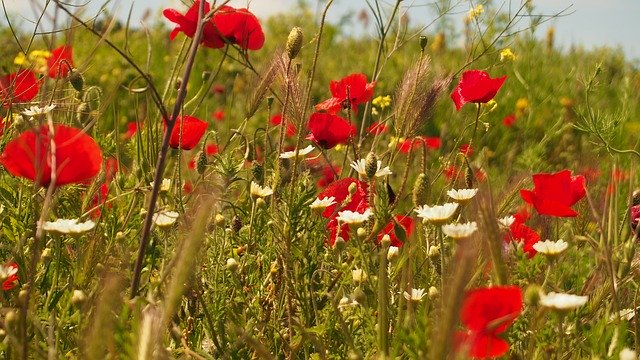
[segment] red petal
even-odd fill
[[[72,57],[72,48],[69,46],[61,46],[51,51],[51,55],[48,60],[49,76],[51,78],[63,78],[67,76],[70,70],[70,66],[72,69],[74,67]]]
[[[197,145],[206,131],[208,126],[208,123],[192,116],[181,116],[176,119],[176,123],[172,131],[169,145],[173,148],[177,149],[190,150],[197,146]]]
[[[473,331],[496,335],[502,333],[512,324],[522,311],[522,293],[519,287],[513,286],[498,286],[486,288],[478,288],[467,293],[461,311],[461,321],[468,329]]]

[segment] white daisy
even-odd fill
[[[477,193],[479,189],[462,189],[454,190],[456,189],[451,189],[447,191],[447,195],[457,202],[460,203],[465,203],[472,199]]]
[[[337,306],[340,311],[342,311],[348,308],[357,306],[360,304],[355,300],[353,300],[346,296],[345,296],[340,299],[338,306]]]
[[[442,230],[444,234],[454,239],[461,239],[466,238],[472,235],[477,229],[477,222],[468,222],[466,223],[447,224],[442,226]]]
[[[510,215],[499,219],[498,220],[499,225],[504,228],[509,228],[515,221],[516,220],[514,216]]]
[[[637,360],[638,358],[636,351],[625,347],[625,348],[622,349],[619,354],[619,359],[622,360]]]
[[[360,159],[352,162],[350,166],[363,177],[367,177],[366,170],[366,159]],[[379,160],[377,162],[377,169],[375,173],[375,177],[380,177],[387,176],[393,174],[388,165],[387,167],[381,168],[383,162]]]
[[[177,212],[173,211],[160,211],[162,212],[155,213],[153,216],[153,222],[159,227],[163,228],[171,226],[175,223],[179,215]]]
[[[406,290],[403,294],[404,298],[408,301],[420,302],[423,298],[423,297],[427,295],[425,292],[425,289],[417,289],[413,288],[410,293],[406,292]]]
[[[262,187],[257,183],[253,181],[252,180],[250,187],[250,194],[255,198],[259,198],[257,197],[263,198],[269,196],[273,194],[273,190],[267,186]]]
[[[333,197],[326,197],[322,199],[318,198],[317,198],[308,206],[313,210],[319,209],[321,210],[336,203],[335,201],[335,197],[331,196]]]
[[[443,205],[429,206],[425,205],[421,206],[414,210],[424,221],[427,221],[437,225],[446,223],[456,211],[458,207],[458,203],[447,203]]]
[[[539,241],[534,244],[533,243],[533,247],[536,251],[545,255],[553,257],[558,255],[565,251],[568,247],[568,243],[561,239],[557,241],[544,240],[546,241]]]
[[[303,157],[310,153],[315,148],[311,145],[310,145],[306,147],[306,148],[298,150],[298,157]],[[297,155],[295,150],[291,151],[288,151],[281,153],[279,157],[282,159],[288,159],[293,158]]]
[[[82,223],[78,223],[79,219],[58,219],[52,222],[47,221],[42,224],[43,230],[48,231],[56,232],[62,234],[69,234],[74,235],[83,233],[88,231],[94,228],[96,224],[90,220]]]
[[[366,221],[371,217],[372,213],[371,209],[367,209],[362,213],[355,212],[348,210],[338,212],[337,220],[342,223],[353,225],[358,225]]]
[[[545,307],[560,311],[565,311],[572,310],[585,305],[588,300],[588,296],[580,296],[571,294],[551,292],[547,294],[542,296],[540,300],[539,304]]]
[[[619,318],[624,320],[629,321],[635,317],[635,310],[631,308],[627,308],[620,310],[617,315],[612,313],[609,320],[611,321],[615,321],[619,316]]]
[[[47,105],[43,107],[35,106],[31,106],[30,108],[23,111],[23,114],[31,117],[39,115],[43,115],[48,113],[56,107],[56,106],[57,105],[53,104],[51,105]]]

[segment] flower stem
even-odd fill
[[[389,330],[388,303],[388,290],[389,286],[387,256],[388,246],[382,245],[379,254],[378,290],[378,351],[380,355],[388,356],[389,352],[388,334]]]

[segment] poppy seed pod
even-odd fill
[[[420,173],[414,184],[412,200],[413,200],[414,207],[418,207],[426,204],[429,191],[429,179],[425,173]]]
[[[251,170],[254,179],[258,184],[262,184],[264,180],[264,166],[256,161],[253,161]]]
[[[301,49],[303,41],[303,33],[300,27],[294,27],[291,31],[288,37],[286,45],[286,52],[289,58],[289,59],[293,60],[299,53]]]
[[[428,42],[428,40],[427,36],[422,35],[419,39],[419,43],[420,45],[421,51],[425,51],[424,50]]]
[[[82,92],[84,87],[84,79],[82,75],[77,69],[73,68],[70,72],[68,76],[68,79],[70,83],[75,90],[79,92]]]

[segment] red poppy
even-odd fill
[[[333,167],[329,165],[326,165],[321,168],[321,172],[322,176],[316,183],[318,187],[323,188],[324,188],[335,181],[336,179],[336,173],[339,174],[341,170],[339,167]]]
[[[176,121],[176,123],[172,131],[169,144],[172,148],[176,149],[191,150],[197,145],[206,131],[208,126],[208,123],[192,116],[179,116]],[[166,131],[166,124],[163,123]]]
[[[184,185],[183,186],[183,192],[187,194],[193,192],[193,184],[189,181],[185,181]]]
[[[379,135],[388,131],[388,127],[383,123],[377,121],[373,123],[367,128],[367,132],[370,134],[374,135]]]
[[[444,169],[443,173],[445,177],[448,181],[451,181],[457,178],[460,174],[460,170],[454,165],[451,165]]]
[[[411,236],[415,227],[414,221],[411,217],[407,216],[400,215],[396,215],[385,227],[378,235],[378,242],[380,242],[385,235],[389,235],[391,242],[391,246],[401,247],[403,245],[403,241],[400,239],[398,237],[399,232],[404,232],[404,234],[400,233],[400,236],[407,238]]]
[[[523,250],[527,255],[529,259],[533,257],[538,253],[533,247],[534,244],[541,240],[539,234],[532,229],[522,223],[518,221],[514,221],[509,230],[504,236],[504,240],[506,243],[515,242],[523,242]]]
[[[224,94],[224,93],[226,89],[224,85],[222,84],[214,84],[212,87],[212,92],[215,94]]]
[[[330,197],[334,197],[336,203],[327,207],[322,214],[323,217],[328,218],[332,217],[339,211],[347,210],[356,211],[364,211],[369,207],[368,202],[368,185],[362,181],[352,178],[344,178],[332,183],[316,196],[321,199]],[[348,204],[342,206],[342,203],[349,195],[349,190],[348,190],[352,183],[356,183],[356,190]],[[336,208],[341,205],[339,209]]]
[[[473,149],[471,145],[469,144],[462,144],[459,148],[459,152],[467,157],[470,157],[473,153]]]
[[[287,128],[285,134],[287,137],[291,137],[296,135],[297,131],[296,127],[291,122],[287,121]],[[281,124],[283,119],[281,114],[277,114],[273,116],[272,116],[270,120],[270,124],[276,126]]]
[[[439,149],[441,145],[441,141],[440,137],[417,136],[417,137],[406,139],[398,143],[398,148],[400,152],[404,153],[408,153],[410,150],[419,148],[426,145],[428,149],[434,150]]]
[[[526,204],[521,207],[520,207],[518,211],[513,215],[515,219],[515,222],[524,223],[530,219],[531,215],[529,209],[529,205]]]
[[[3,106],[7,107],[16,102],[28,102],[34,99],[39,90],[39,85],[34,73],[28,70],[22,69],[15,73],[14,73],[0,77],[0,98],[2,101]]]
[[[307,139],[314,141],[321,147],[325,149],[330,149],[339,144],[346,144],[350,137],[354,136],[356,133],[356,129],[349,121],[332,114],[315,112],[311,115],[308,126],[311,132]]]
[[[197,26],[200,0],[195,0],[193,4],[184,15],[174,9],[165,9],[162,14],[170,21],[176,24],[176,25],[170,34],[170,40],[174,40],[178,33],[183,32],[188,38],[193,38],[195,34]],[[203,34],[201,42],[204,46],[212,48],[220,48],[224,47],[224,42],[216,32],[211,22],[207,22],[204,27]],[[210,10],[210,4],[205,0],[204,9],[204,14],[208,13]]]
[[[377,82],[367,83],[367,76],[358,72],[347,76],[339,81],[330,81],[331,98],[315,106],[316,110],[321,111],[325,111],[331,114],[335,114],[344,108],[348,109],[350,107],[353,111],[357,111],[357,106],[370,100],[373,95],[373,88]]]
[[[515,123],[517,119],[516,115],[513,113],[511,113],[503,118],[502,123],[507,127],[512,127]]]
[[[63,45],[51,51],[51,56],[48,58],[47,63],[49,70],[48,76],[51,78],[66,78],[70,70],[70,69],[74,67],[72,57],[72,48],[69,46]]]
[[[55,160],[57,176],[55,185],[60,186],[71,183],[82,183],[96,176],[102,165],[102,152],[93,138],[76,128],[58,124],[54,126]],[[4,166],[7,171],[13,175],[23,177],[33,181],[42,186],[48,186],[51,181],[51,170],[52,157],[50,145],[51,139],[48,126],[43,126],[38,130],[32,129],[24,132],[8,143],[0,157],[0,164]]]
[[[10,290],[15,287],[18,281],[18,276],[17,272],[18,268],[18,264],[12,263],[8,265],[5,267],[11,269],[11,271],[9,271],[10,275],[3,281],[2,286],[2,290],[6,291]]]
[[[119,169],[119,165],[118,160],[114,157],[110,157],[106,159],[105,164],[105,181],[108,183],[112,181],[115,177]]]
[[[225,117],[225,115],[224,110],[216,110],[212,115],[213,119],[217,121],[223,121]]]
[[[205,152],[207,156],[211,156],[217,154],[219,150],[218,146],[215,144],[209,144],[205,146]]]
[[[138,129],[138,125],[136,121],[132,121],[132,122],[127,123],[127,131],[122,135],[123,139],[128,140],[130,140],[137,133]]]
[[[227,42],[232,44],[236,44],[241,48],[247,50],[258,50],[262,48],[265,41],[265,37],[259,21],[255,15],[245,8],[236,9],[229,6],[222,6],[216,13],[212,20],[214,26],[215,32]]]
[[[574,217],[578,215],[571,207],[585,196],[586,192],[585,187],[585,179],[583,175],[571,176],[571,170],[563,170],[554,174],[542,173],[533,175],[534,190],[520,190],[520,194],[523,200],[535,207],[539,214],[562,217]]]
[[[460,81],[456,88],[452,92],[451,97],[454,102],[457,112],[465,104],[469,102],[476,103],[486,103],[493,99],[506,79],[506,76],[498,78],[492,79],[487,72],[478,70],[468,70],[463,73]]]
[[[338,236],[342,238],[344,241],[348,241],[350,239],[349,232],[350,229],[349,224],[343,223],[338,231],[338,222],[335,216],[329,220],[327,227],[329,231],[329,237],[327,241],[328,245],[332,247],[334,246]]]
[[[458,349],[464,348],[468,351],[468,355],[475,358],[490,358],[502,356],[509,350],[509,344],[499,336],[507,330],[521,313],[523,307],[521,290],[515,286],[502,286],[498,287],[480,288],[468,292],[462,305],[460,318],[467,331],[456,333],[456,344]]]

